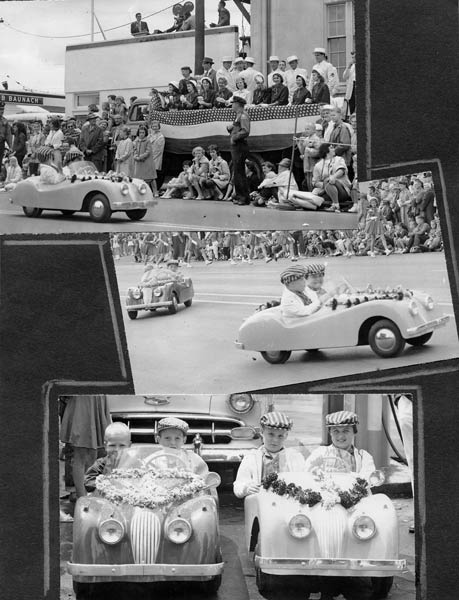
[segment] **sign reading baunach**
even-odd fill
[[[0,102],[10,103],[17,104],[42,105],[44,102],[43,97],[15,92],[16,93],[10,93],[0,92]]]

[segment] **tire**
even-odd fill
[[[428,342],[431,338],[434,332],[430,332],[419,336],[405,340],[408,344],[413,346],[418,347],[422,346]]]
[[[88,600],[92,597],[93,585],[89,583],[85,583],[73,581],[73,590],[75,594],[77,600]]]
[[[391,321],[387,319],[381,319],[371,326],[368,337],[368,342],[375,354],[383,358],[389,358],[394,357],[401,353],[405,345],[405,341],[401,335],[400,331],[396,325]]]
[[[134,221],[138,221],[142,219],[146,215],[147,211],[146,209],[135,209],[137,210],[132,210],[126,211],[126,214],[130,220]]]
[[[273,351],[269,352],[264,350],[261,354],[266,361],[271,364],[284,364],[289,359],[291,355],[291,351]]]
[[[371,578],[373,593],[373,599],[386,599],[392,587],[393,583],[393,577],[377,577],[379,578],[373,577],[375,578]]]
[[[105,195],[98,193],[91,198],[88,209],[91,219],[96,222],[107,222],[111,218],[112,212],[109,202]]]
[[[201,586],[200,586],[202,590],[205,595],[212,595],[217,593],[220,587],[222,579],[222,575],[220,574],[209,580],[201,582]]]
[[[42,209],[38,208],[30,207],[23,206],[23,211],[26,216],[30,218],[35,218],[39,217],[42,213]]]
[[[176,294],[175,291],[172,295],[171,301],[172,303],[168,308],[169,315],[170,314],[176,314],[178,310],[178,299]]]
[[[256,584],[259,591],[261,593],[269,591],[272,589],[275,583],[275,576],[268,574],[264,573],[259,567],[255,566]],[[255,548],[254,555],[254,559],[258,554],[258,550],[259,544]]]
[[[135,311],[128,311],[128,315],[131,320],[135,320],[137,318],[138,312],[138,311],[133,310]]]
[[[72,216],[77,211],[73,210],[60,210],[61,214],[65,216]]]
[[[190,307],[192,304],[192,299],[190,299],[184,302],[185,307]]]

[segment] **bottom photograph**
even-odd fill
[[[411,600],[416,599],[413,437],[413,412],[416,417],[416,400],[409,392],[384,394],[275,394],[88,396],[60,397],[60,440],[59,467],[60,479],[61,599],[126,598],[186,598],[253,599],[366,600],[380,598]]]

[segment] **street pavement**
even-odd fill
[[[216,262],[206,266],[202,261],[182,270],[184,275],[192,278],[195,291],[193,305],[187,309],[181,306],[177,314],[171,316],[165,311],[139,313],[137,320],[130,321],[124,308],[128,287],[137,285],[143,272],[143,265],[135,264],[132,257],[125,257],[115,263],[136,393],[172,394],[177,393],[229,393],[267,388],[352,374],[443,360],[458,356],[458,340],[454,317],[442,328],[436,331],[427,345],[417,348],[408,345],[400,356],[386,360],[375,355],[368,346],[324,350],[316,353],[294,352],[288,362],[282,365],[270,365],[256,352],[238,350],[234,345],[240,325],[263,302],[281,297],[282,289],[279,279],[280,272],[292,263],[287,258],[268,264],[262,259],[249,263],[232,265],[227,262]],[[305,259],[296,264],[327,262],[327,279],[339,283],[343,277],[358,289],[370,284],[384,287],[402,284],[404,288],[418,289],[431,294],[444,313],[454,315],[444,255],[440,253],[368,257],[331,257],[317,260]]]
[[[45,211],[40,218],[29,218],[24,215],[21,207],[12,205],[7,192],[0,192],[0,233],[75,233],[108,231],[113,232],[172,230],[221,229],[303,229],[309,226],[313,229],[354,229],[357,225],[357,218],[355,214],[318,211],[282,211],[250,206],[239,206],[229,202],[187,200],[177,199],[159,199],[157,205],[148,211],[143,220],[136,222],[130,221],[124,212],[115,213],[109,223],[94,223],[86,213],[78,213],[72,216],[64,216],[57,212]]]

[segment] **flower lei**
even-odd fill
[[[303,505],[307,505],[312,507],[320,503],[327,509],[331,508],[336,504],[341,504],[345,509],[349,509],[356,505],[361,499],[369,495],[367,480],[358,477],[350,490],[341,490],[331,481],[322,480],[320,491],[315,491],[309,488],[305,489],[293,483],[288,484],[283,480],[278,478],[278,473],[272,473],[262,480],[262,486],[265,490],[269,490],[280,496],[285,496],[289,497]]]
[[[126,503],[132,506],[153,509],[161,508],[175,502],[183,502],[191,498],[205,487],[205,482],[200,476],[183,469],[174,468],[164,469],[158,472],[140,468],[131,469],[115,469],[108,475],[102,475],[96,478],[96,488],[99,493],[108,500],[116,504]],[[161,479],[179,479],[180,483],[176,487],[168,489],[161,484]],[[113,485],[117,478],[123,478],[123,490],[118,489]],[[127,481],[131,480],[139,480],[143,479],[141,487]]]
[[[377,300],[391,300],[402,301],[405,297],[410,298],[413,296],[413,292],[409,290],[404,290],[400,285],[393,289],[389,288],[374,288],[369,284],[365,290],[357,290],[354,292],[347,294],[341,294],[339,298],[335,297],[333,298],[327,303],[333,311],[340,305],[342,305],[348,308],[367,302]],[[344,296],[348,297],[343,300],[342,297]]]

